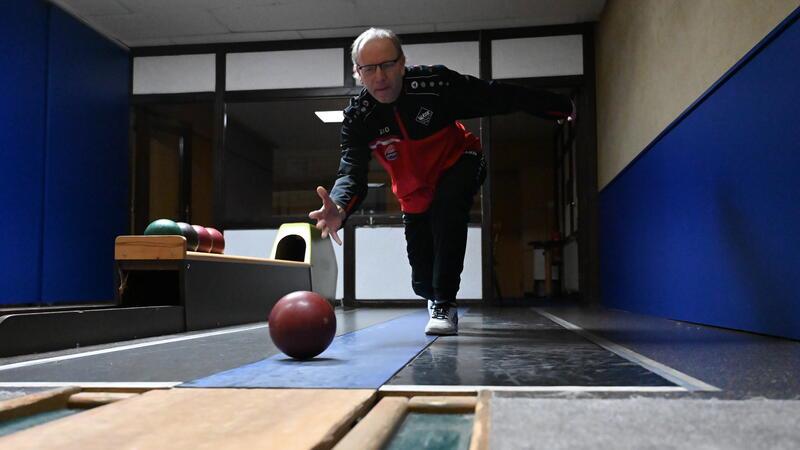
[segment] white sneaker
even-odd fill
[[[449,303],[436,305],[433,301],[428,300],[428,307],[430,318],[428,323],[425,329],[425,333],[429,335],[454,335],[458,334],[458,322],[457,307]]]

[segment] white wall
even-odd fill
[[[133,94],[185,93],[190,92],[213,92],[215,88],[215,54],[199,54],[197,55],[184,55],[145,57],[137,57],[133,59]]]
[[[596,32],[596,51],[598,187],[601,191],[668,126],[687,108],[798,6],[798,0],[609,0],[601,16]]]
[[[280,51],[231,53],[226,55],[226,91],[303,88],[339,87],[344,85],[344,48],[339,48]],[[582,40],[580,35],[561,36],[496,40],[492,42],[493,79],[583,74]],[[177,55],[133,58],[133,94],[211,92],[215,90],[215,54]],[[479,45],[477,41],[404,45],[407,63],[411,65],[428,65],[441,64],[463,74],[479,76]]]
[[[581,35],[567,35],[563,36],[554,36],[496,40],[492,41],[492,79],[499,79],[578,75],[583,74],[583,52]]]
[[[463,74],[479,77],[479,47],[478,42],[451,42],[449,43],[426,44],[404,45],[403,47],[406,58],[406,65],[445,65],[450,69]]]
[[[269,258],[275,238],[277,234],[277,229],[260,229],[258,230],[227,230],[223,232],[225,237],[226,245],[225,253],[229,255],[244,256],[263,258]],[[336,293],[336,298],[339,299],[343,298],[343,255],[342,248],[334,243],[333,246],[338,268],[338,275]],[[343,233],[338,233],[344,242]]]
[[[356,300],[383,299],[418,299],[411,288],[411,272],[406,253],[403,227],[379,227],[371,228],[364,227],[356,229]],[[225,230],[226,248],[225,253],[230,255],[268,258],[277,232],[274,228],[257,230]],[[482,299],[481,246],[481,231],[479,227],[470,227],[468,234],[467,248],[460,290],[457,299]],[[343,256],[342,247],[333,244],[338,266],[337,299],[343,298]],[[344,238],[341,232],[340,237]]]
[[[379,227],[371,228],[363,227],[356,230],[356,298],[360,300],[385,299],[419,299],[411,287],[411,270],[407,257],[403,227]],[[462,276],[461,287],[457,299],[477,299],[482,298],[481,247],[481,231],[479,227],[470,227],[468,234],[468,238],[464,269]]]
[[[332,87],[341,87],[344,82],[344,50],[340,48],[326,49],[238,53],[227,54],[226,65],[226,90],[232,91],[245,90]]]

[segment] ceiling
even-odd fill
[[[400,34],[442,32],[565,24],[597,21],[606,0],[326,0],[50,0],[104,35],[127,47],[307,39],[343,37],[354,37],[369,26],[387,27]]]

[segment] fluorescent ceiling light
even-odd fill
[[[344,119],[343,115],[343,111],[339,110],[340,111],[315,111],[315,114],[325,123],[341,123]]]

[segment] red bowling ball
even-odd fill
[[[297,359],[310,359],[322,353],[330,344],[335,336],[336,328],[336,319],[333,308],[325,298],[313,292],[303,291],[297,291],[286,295],[279,300],[271,310],[268,321],[270,337],[277,348],[290,357]]]
[[[212,246],[210,250],[211,253],[221,254],[224,253],[225,241],[223,233],[216,229],[210,227],[206,227],[212,239]]]
[[[198,225],[191,225],[197,231],[198,237],[198,243],[197,252],[208,252],[212,249],[213,242],[212,238],[209,232],[205,227]]]

